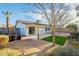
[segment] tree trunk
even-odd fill
[[[37,33],[38,41],[40,38],[39,37],[39,33],[38,26],[37,27]]]
[[[9,17],[6,17],[6,29],[7,31],[6,33],[8,36],[9,32],[9,25],[8,27],[9,23]]]
[[[58,25],[58,28],[57,33],[60,34],[60,27]]]
[[[55,33],[54,26],[50,26],[51,32],[52,39],[51,37],[52,41],[54,47],[55,45]]]

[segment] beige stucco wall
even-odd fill
[[[47,26],[38,25],[32,24],[27,24],[25,27],[26,32],[26,36],[30,35],[29,34],[29,27],[35,27],[35,35],[37,35],[37,26],[39,30],[39,34],[43,34],[47,31],[45,31],[45,27],[49,27]]]

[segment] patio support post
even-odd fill
[[[37,27],[37,35],[39,41],[39,34],[38,25]]]
[[[40,20],[36,20],[37,28],[37,33],[38,41],[40,39],[39,36],[39,25],[38,25],[40,22]]]

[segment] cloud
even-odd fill
[[[64,19],[65,15],[62,19],[63,19],[65,20],[61,21],[61,24],[65,24],[64,23],[75,21],[74,20],[76,17],[76,12],[75,8],[77,4],[65,4],[65,6],[69,6],[70,10],[67,10],[61,9],[59,13],[59,17],[61,15],[66,11],[66,12],[68,15],[69,16]],[[44,14],[34,13],[30,12],[26,14],[26,15],[31,17],[36,20],[42,20],[43,21],[47,19],[45,18]],[[47,8],[46,10],[49,18],[51,17],[51,16],[50,13],[51,15],[51,10]],[[57,12],[58,9],[54,10]],[[38,12],[40,12],[39,9]],[[53,17],[54,16],[52,16],[52,17]],[[58,17],[58,16],[57,15],[57,17]]]

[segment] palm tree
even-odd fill
[[[12,13],[13,12],[6,11],[5,12],[1,12],[5,15],[6,19],[6,29],[7,29],[6,33],[8,36],[9,32],[9,22],[10,16]]]

